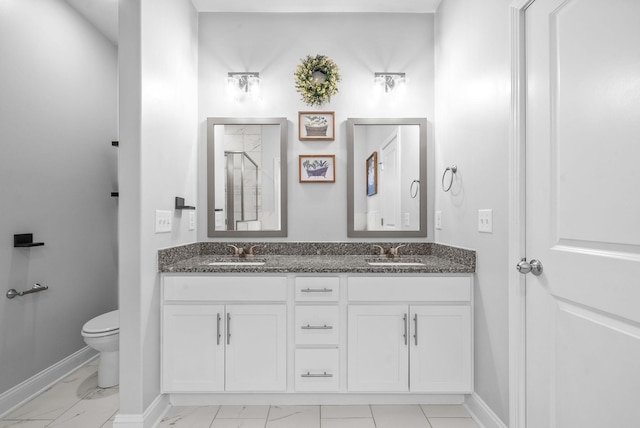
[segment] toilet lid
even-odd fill
[[[84,324],[83,328],[83,332],[91,334],[102,333],[107,333],[119,329],[119,310],[115,310],[110,312],[100,315],[90,320]]]

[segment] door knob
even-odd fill
[[[543,265],[539,260],[533,259],[529,262],[526,261],[526,258],[523,258],[517,265],[517,269],[520,273],[524,274],[528,274],[530,271],[533,275],[537,276],[541,275],[543,271]]]

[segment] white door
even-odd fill
[[[226,391],[242,391],[246,392],[261,391],[284,391],[286,387],[286,305],[227,305],[226,322]]]
[[[425,305],[425,306],[410,306],[410,324],[411,328],[410,343],[410,388],[412,392],[439,393],[472,393],[472,350],[470,306],[445,306]]]
[[[408,368],[409,315],[407,305],[377,306],[373,305],[369,306],[350,305],[348,309],[348,366],[347,370],[349,391],[364,391],[391,392],[408,391]]]
[[[382,230],[401,230],[401,208],[400,163],[400,150],[398,129],[396,129],[382,145],[380,151],[381,155],[379,172],[378,177],[379,182],[380,210],[382,214]]]
[[[526,130],[526,257],[542,261],[542,275],[526,275],[527,423],[528,428],[627,428],[640,426],[640,26],[640,0],[537,0],[525,11],[527,77]]]
[[[223,327],[224,306],[218,305],[165,305],[163,309],[162,362],[162,392],[207,392],[224,391],[224,342],[221,335]]]

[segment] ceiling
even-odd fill
[[[313,12],[372,12],[395,13],[405,12],[410,13],[434,13],[441,0],[265,0],[191,0],[199,12],[283,12],[287,13],[294,12],[304,13]]]
[[[263,12],[286,13],[314,13],[323,12],[330,13],[353,12],[396,13],[434,13],[442,0],[231,0],[192,0],[195,7],[199,12]],[[118,0],[64,0],[92,23],[115,44],[117,44],[118,32]]]

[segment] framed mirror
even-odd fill
[[[209,237],[287,237],[287,147],[288,123],[286,118],[207,118],[207,182],[208,208],[207,217]]]
[[[347,150],[348,182],[347,203],[348,237],[391,237],[395,238],[427,236],[427,118],[372,119],[368,118],[348,118],[347,123]]]

